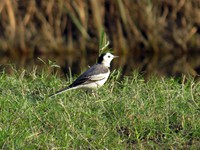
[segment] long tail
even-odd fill
[[[53,94],[52,94],[47,97],[52,97],[56,95],[60,94],[69,90],[74,89],[70,87],[67,87],[58,91]]]

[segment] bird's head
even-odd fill
[[[119,56],[115,56],[108,52],[106,53],[101,54],[99,58],[98,57],[98,62],[99,64],[103,64],[105,66],[110,67],[110,64],[113,59],[118,57]]]

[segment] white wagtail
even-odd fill
[[[111,61],[118,56],[115,56],[108,52],[103,54],[98,58],[98,62],[94,65],[91,67],[77,78],[72,84],[65,88],[60,90],[53,94],[49,95],[49,97],[51,97],[62,93],[69,90],[82,88],[85,89],[95,89],[100,87],[104,85],[104,84],[107,80],[110,74],[110,70],[109,69]]]

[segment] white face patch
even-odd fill
[[[104,66],[110,67],[110,64],[113,59],[113,58],[117,57],[115,56],[110,53],[106,53],[103,58],[102,64],[104,64]]]
[[[106,61],[111,62],[114,57],[115,56],[109,53],[105,53],[107,54],[103,57],[104,61]]]

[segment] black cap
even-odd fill
[[[98,59],[98,63],[102,63],[103,59],[103,57],[107,54],[105,53],[104,53],[100,55]]]

